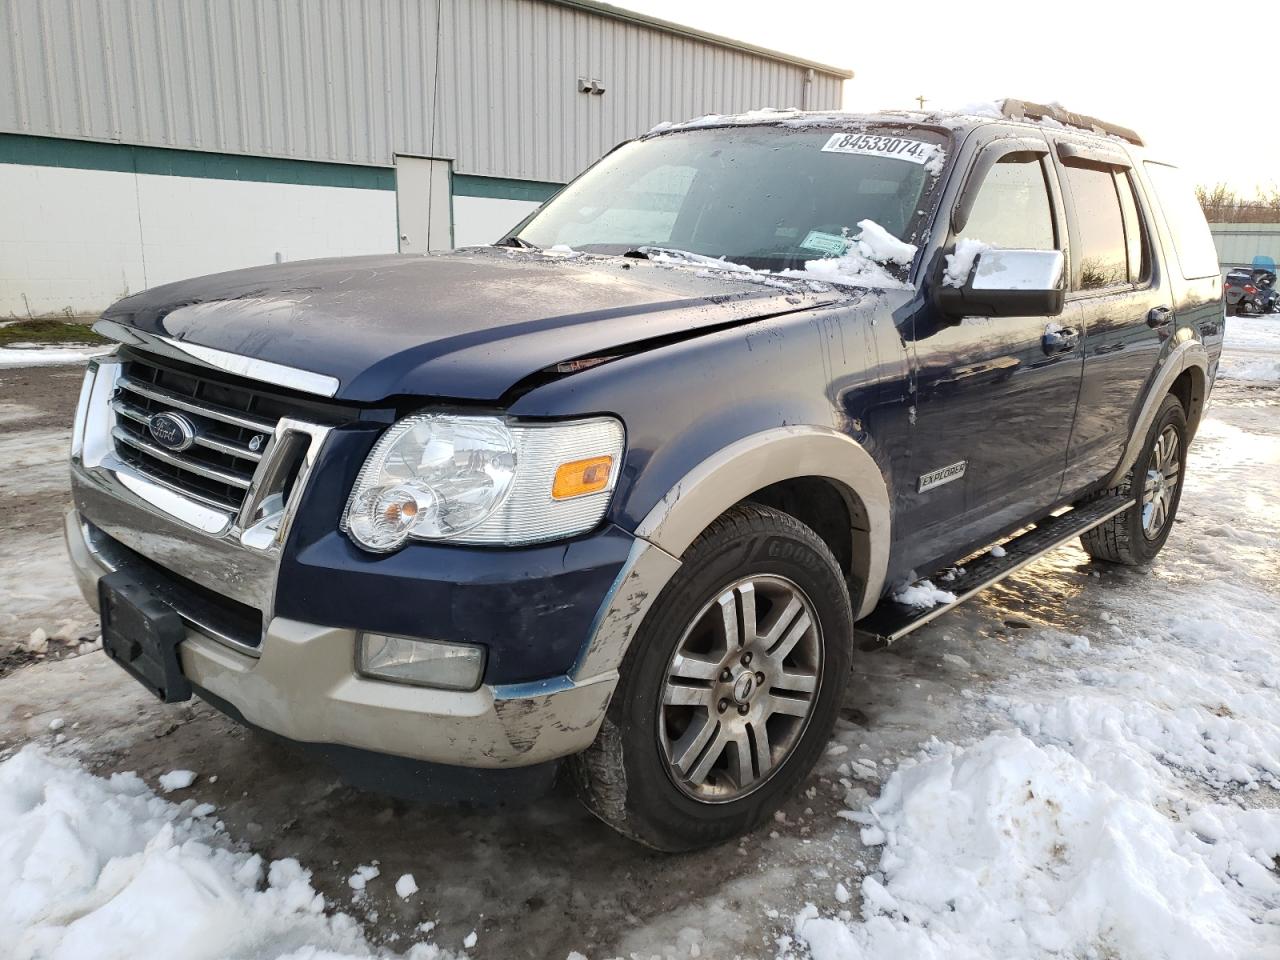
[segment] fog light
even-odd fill
[[[479,688],[484,669],[484,649],[477,646],[429,640],[419,640],[376,634],[360,634],[357,639],[357,669],[360,674],[377,679],[446,689],[470,691]]]

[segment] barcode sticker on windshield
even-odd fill
[[[832,136],[822,148],[823,152],[834,152],[850,154],[887,157],[919,164],[927,163],[935,154],[938,148],[933,144],[927,142],[892,136],[871,134],[845,133],[837,133]]]

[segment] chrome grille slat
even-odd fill
[[[238,508],[234,503],[227,502],[198,492],[176,483],[170,479],[136,464],[130,464],[130,469],[150,482],[163,487],[204,506],[227,513],[235,513]]]
[[[276,423],[213,404],[207,404],[181,396],[164,389],[140,382],[126,375],[122,375],[117,382],[118,387],[176,409],[213,419],[256,432],[269,434],[274,431]]]
[[[195,444],[237,457],[256,462],[261,460],[261,453],[250,450],[246,445],[199,433],[194,440]],[[147,411],[121,400],[117,399],[111,402],[111,407],[114,412],[144,426],[148,424],[151,414]]]
[[[207,435],[198,435],[193,442],[197,445],[236,457],[256,462],[261,461],[261,453],[252,451],[246,446]]]
[[[128,352],[114,382],[108,405],[113,419],[108,433],[120,458],[156,482],[199,503],[251,524],[253,518],[241,518],[242,511],[255,509],[253,492],[282,418],[289,415],[292,405],[267,389],[168,364],[142,353]],[[157,415],[168,414],[186,421],[191,430],[185,446],[161,443],[150,429]]]
[[[252,483],[250,478],[213,468],[192,459],[177,455],[137,437],[118,426],[112,429],[112,436],[117,442],[126,444],[160,461],[182,470],[247,491]]]
[[[146,411],[118,399],[110,401],[110,408],[118,415],[123,416],[145,426],[149,422],[150,416]]]

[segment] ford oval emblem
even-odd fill
[[[164,448],[176,452],[185,450],[191,446],[196,436],[195,426],[189,419],[181,414],[169,412],[153,414],[147,421],[148,430],[153,439]]]

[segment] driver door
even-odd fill
[[[908,566],[923,573],[939,562],[949,562],[1055,505],[1060,493],[1082,375],[1083,349],[1077,307],[1069,305],[1060,316],[944,317],[927,296],[912,324],[916,384],[908,491],[899,498],[911,539],[903,554]],[[1004,249],[1066,250],[1067,229],[1058,184],[1044,140],[1020,134],[1017,138],[997,136],[976,153],[962,197],[977,191],[965,223],[950,236],[943,252],[953,253],[956,241],[967,238]],[[933,282],[942,282],[941,269]]]

